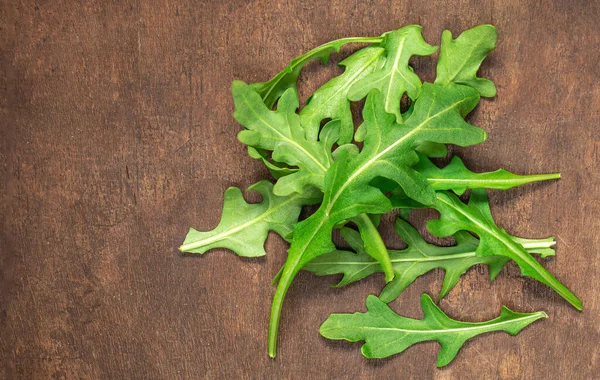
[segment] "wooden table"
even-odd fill
[[[599,2],[580,1],[526,2],[513,1],[427,2],[311,2],[129,1],[104,3],[5,1],[1,13],[1,120],[2,194],[0,352],[2,356],[1,376],[8,379],[269,379],[282,378],[591,379],[599,374],[600,155]],[[512,264],[491,284],[483,267],[468,272],[440,306],[454,318],[475,321],[495,317],[503,304],[520,311],[546,310],[550,318],[530,326],[516,337],[497,332],[468,342],[454,362],[444,369],[435,369],[436,343],[421,344],[387,360],[366,361],[359,352],[359,344],[325,341],[318,333],[319,324],[332,312],[364,311],[365,297],[382,289],[383,277],[376,275],[348,288],[333,290],[327,286],[335,280],[301,273],[290,290],[283,313],[278,358],[273,361],[266,356],[267,327],[273,288],[268,284],[285,259],[286,246],[278,236],[268,238],[268,257],[248,261],[220,249],[202,256],[184,257],[176,251],[189,226],[206,231],[219,223],[223,191],[230,186],[245,187],[268,175],[260,163],[247,157],[245,149],[235,138],[240,128],[234,121],[230,85],[234,78],[250,82],[267,80],[286,65],[290,59],[326,41],[347,36],[373,36],[412,23],[423,24],[425,40],[436,45],[444,28],[457,33],[481,23],[493,23],[499,30],[498,48],[482,68],[482,76],[492,78],[498,87],[498,98],[483,101],[468,120],[490,132],[487,143],[458,152],[475,171],[505,169],[524,174],[561,171],[562,180],[490,194],[497,223],[519,237],[557,236],[559,254],[543,263],[584,301],[584,312],[577,312],[544,285],[522,277]],[[433,272],[417,280],[391,307],[406,316],[420,317],[419,294],[438,292],[443,272]],[[301,77],[302,99],[340,68],[311,63]],[[415,70],[432,81],[435,67],[431,58],[414,59]],[[383,231],[393,247],[401,244],[391,232],[392,217],[385,217]],[[332,58],[334,64],[355,48],[351,46]]]

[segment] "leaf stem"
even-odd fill
[[[273,299],[268,332],[268,355],[272,358],[276,357],[279,324],[284,300],[287,292],[295,275],[293,268],[289,271],[289,267],[286,265],[281,273],[276,291]]]
[[[502,189],[507,189],[512,187],[540,181],[559,179],[561,178],[560,173],[550,173],[546,174],[522,175],[514,176],[519,178],[499,179],[491,179],[487,178],[483,179],[473,178],[466,178],[462,179],[458,178],[450,178],[438,177],[431,175],[426,175],[427,179],[435,190],[447,190],[448,187],[440,184],[449,183],[453,184],[466,183],[465,187],[471,189],[475,188]],[[490,172],[488,173],[477,173],[474,175],[486,176],[498,172]]]
[[[396,255],[401,254],[406,256],[412,254],[418,253],[424,256],[419,258],[411,257],[394,258],[389,260],[393,263],[418,263],[436,261],[449,261],[461,258],[469,258],[476,257],[477,255],[475,250],[442,255],[425,255],[419,248],[413,248],[409,246],[409,247],[403,250],[389,250],[388,252],[392,255]],[[310,262],[311,266],[337,265],[341,264],[348,265],[366,266],[375,265],[381,265],[378,261],[365,262],[363,261],[337,261],[334,260],[330,261]],[[537,241],[522,243],[521,244],[526,250],[532,253],[537,249],[551,248],[555,246],[557,242],[553,241]],[[275,284],[280,275],[281,270],[273,281]],[[454,248],[455,246],[443,247],[444,248]]]
[[[383,240],[379,232],[374,224],[367,214],[361,214],[352,219],[357,225],[367,253],[379,262],[385,274],[385,279],[386,283],[392,281],[395,275],[387,249]]]

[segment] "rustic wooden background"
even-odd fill
[[[3,1],[1,9],[1,124],[2,192],[0,350],[2,379],[114,379],[281,378],[590,379],[599,376],[600,125],[599,2],[582,1],[525,2],[515,1],[406,2],[178,1],[105,2]],[[359,344],[329,342],[319,336],[317,327],[330,313],[363,311],[366,295],[380,291],[384,279],[378,275],[342,290],[328,289],[333,280],[301,273],[290,290],[283,314],[278,357],[273,361],[266,356],[267,327],[273,287],[268,285],[285,258],[285,244],[276,236],[269,237],[267,258],[246,260],[222,249],[191,258],[176,251],[190,225],[202,230],[212,229],[219,221],[223,191],[230,186],[246,187],[268,174],[259,163],[247,157],[243,146],[237,142],[230,87],[231,80],[262,81],[274,75],[294,57],[328,40],[349,36],[373,36],[411,23],[423,24],[426,41],[437,45],[443,28],[457,33],[481,23],[493,23],[499,30],[498,47],[481,70],[498,85],[498,98],[483,101],[469,120],[491,132],[488,143],[460,152],[474,170],[491,170],[502,167],[522,174],[561,171],[563,180],[490,194],[498,223],[512,233],[527,237],[557,236],[558,255],[544,264],[583,300],[584,312],[577,312],[546,287],[521,277],[512,265],[490,284],[484,267],[469,271],[440,306],[456,319],[481,320],[496,316],[502,304],[521,311],[545,310],[550,318],[530,326],[515,338],[499,332],[470,341],[447,368],[435,369],[436,343],[423,343],[387,360],[367,361],[359,353]],[[406,316],[420,317],[419,294],[438,292],[443,273],[433,272],[418,280],[391,306]],[[302,97],[340,69],[312,63],[301,78]],[[415,69],[431,81],[435,67],[429,57],[415,60]],[[401,244],[391,235],[389,216],[383,233],[395,245]],[[332,57],[336,63],[353,48]]]

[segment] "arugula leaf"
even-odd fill
[[[259,94],[246,84],[240,81],[234,81],[232,87],[235,106],[234,118],[247,129],[240,132],[238,137],[241,142],[253,147],[272,151],[272,158],[278,162],[284,162],[290,165],[298,167],[298,171],[282,177],[275,186],[274,191],[276,195],[283,196],[288,195],[294,192],[301,192],[312,186],[323,188],[323,174],[332,163],[331,148],[337,137],[333,125],[324,132],[328,137],[327,141],[308,140],[300,123],[299,116],[295,113],[298,106],[298,97],[295,89],[290,88],[282,96],[278,103],[278,108],[275,112],[268,109]]]
[[[350,37],[329,42],[317,47],[302,55],[292,60],[289,65],[270,80],[266,82],[252,84],[252,88],[256,90],[264,100],[267,107],[271,109],[275,103],[288,88],[296,88],[296,84],[301,71],[305,64],[309,61],[317,58],[321,60],[323,64],[327,64],[330,54],[334,51],[338,52],[342,46],[351,43],[378,43],[382,41],[383,37]]]
[[[459,231],[454,234],[457,244],[449,247],[441,247],[426,242],[408,222],[398,218],[395,223],[394,228],[396,232],[409,247],[402,250],[389,250],[389,256],[396,276],[383,290],[379,297],[384,302],[391,302],[405,289],[420,276],[436,268],[441,268],[445,270],[443,285],[438,298],[443,298],[458,282],[461,275],[474,265],[487,264],[490,268],[490,278],[494,279],[509,259],[503,256],[489,256],[481,257],[476,255],[476,249],[479,244],[479,240],[467,232]],[[338,274],[343,274],[342,279],[333,287],[341,287],[360,280],[374,273],[382,271],[380,264],[365,253],[364,246],[357,231],[344,227],[341,232],[344,239],[357,253],[344,250],[336,250],[314,259],[302,268],[320,276]],[[527,249],[530,253],[539,252],[543,257],[554,255],[553,247],[555,243],[554,238],[540,239],[530,239],[512,238]]]
[[[415,170],[425,176],[434,190],[451,190],[460,195],[464,193],[467,189],[472,189],[481,188],[506,190],[514,187],[533,182],[561,178],[559,173],[532,175],[523,176],[514,174],[502,169],[492,172],[478,173],[474,173],[469,170],[458,156],[454,156],[449,164],[443,168],[439,168],[431,162],[428,158],[421,156],[418,164],[414,166]]]
[[[440,53],[438,58],[436,84],[445,85],[452,83],[462,84],[470,86],[478,90],[482,97],[494,97],[496,94],[496,89],[492,81],[485,79],[476,76],[482,62],[485,58],[495,47],[497,36],[496,28],[491,25],[481,25],[464,32],[455,40],[452,40],[452,33],[448,30],[443,31]]]
[[[363,98],[375,88],[383,94],[385,111],[396,116],[397,123],[401,124],[403,120],[400,111],[400,102],[402,95],[406,92],[409,97],[414,100],[420,95],[421,81],[409,65],[410,58],[414,55],[424,56],[433,54],[438,48],[426,43],[421,34],[422,27],[417,25],[410,25],[385,34],[381,46],[386,50],[386,60],[384,66],[380,69],[358,81],[351,88],[347,97],[354,102]]]
[[[267,168],[271,174],[276,180],[287,175],[292,174],[299,170],[296,168],[291,168],[281,163],[275,161],[271,162],[269,159],[269,153],[263,149],[248,146],[248,155],[253,158],[262,161]]]
[[[361,349],[362,354],[368,358],[384,358],[402,352],[414,344],[427,341],[436,341],[440,343],[441,347],[436,363],[438,367],[442,367],[450,363],[455,357],[466,341],[478,335],[495,331],[506,331],[511,335],[515,335],[528,325],[539,319],[548,317],[544,312],[524,313],[514,312],[503,305],[500,317],[484,322],[462,322],[451,319],[437,306],[427,294],[422,294],[421,302],[424,318],[419,320],[401,316],[395,313],[383,302],[373,295],[368,295],[366,303],[367,313],[343,314],[331,314],[320,328],[320,334],[327,339],[344,340],[352,342],[365,341]]]
[[[341,124],[340,129],[339,144],[349,143],[352,139],[354,128],[350,106],[350,102],[347,97],[350,87],[359,80],[374,71],[382,60],[384,49],[379,47],[368,47],[358,51],[342,61],[339,65],[346,68],[343,74],[330,80],[314,92],[309,99],[306,106],[300,112],[301,123],[305,128],[308,139],[316,139],[320,126],[321,121],[328,118],[340,120]]]
[[[491,255],[508,257],[517,263],[521,270],[523,276],[531,277],[545,284],[554,290],[578,310],[582,310],[582,303],[573,293],[562,284],[526,251],[522,245],[514,241],[508,233],[495,224],[490,210],[486,190],[476,189],[471,192],[469,203],[465,204],[454,194],[447,192],[439,192],[436,196],[437,200],[435,206],[441,215],[439,219],[429,221],[427,226],[431,233],[440,237],[449,236],[461,230],[471,231],[479,236],[480,244],[476,252],[480,256],[487,256]]]
[[[428,157],[435,158],[442,158],[447,156],[448,152],[447,146],[444,144],[430,142],[426,142],[419,145],[416,149],[416,151]]]
[[[303,266],[314,258],[336,249],[331,240],[331,232],[337,223],[363,213],[385,213],[391,209],[391,204],[387,197],[376,188],[369,185],[370,181],[379,176],[393,180],[400,184],[406,193],[422,203],[428,204],[434,202],[435,194],[425,178],[411,168],[419,159],[414,149],[423,142],[453,143],[462,146],[471,145],[485,141],[486,132],[467,123],[462,118],[474,108],[479,99],[478,93],[469,87],[457,85],[443,87],[426,83],[411,115],[402,126],[395,123],[395,118],[384,110],[385,101],[381,93],[375,92],[367,98],[363,114],[365,123],[369,123],[363,149],[358,155],[350,157],[347,151],[341,152],[334,164],[326,173],[323,203],[314,214],[294,227],[294,236],[273,302],[269,332],[269,356],[275,357],[277,334],[281,309],[285,295],[294,277]]]
[[[226,248],[236,252],[239,256],[254,257],[265,255],[264,245],[269,230],[275,231],[284,238],[291,233],[303,205],[314,204],[320,200],[320,193],[315,191],[283,197],[273,194],[273,186],[270,182],[263,180],[249,187],[248,190],[254,190],[260,193],[263,198],[262,202],[254,204],[246,203],[239,188],[231,187],[226,190],[221,220],[216,228],[211,231],[203,232],[191,228],[179,250],[185,252],[201,254],[213,248]]]
[[[556,179],[560,179],[560,173],[555,173],[531,175],[522,176],[511,173],[502,169],[497,170],[493,172],[474,173],[465,167],[463,162],[458,156],[454,156],[449,164],[443,168],[439,168],[435,165],[427,158],[421,154],[419,163],[412,167],[425,177],[433,189],[437,191],[444,190],[451,190],[460,196],[468,189],[482,189],[480,188],[506,190],[516,186],[538,181]],[[390,186],[388,183],[383,183],[388,187],[381,189],[382,183],[371,183],[385,192],[390,192],[389,199],[393,207],[403,210],[411,209],[426,208],[430,207],[412,199],[406,194],[402,188]]]

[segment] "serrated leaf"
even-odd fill
[[[450,363],[455,357],[466,341],[478,335],[495,331],[505,331],[514,336],[525,327],[539,319],[548,317],[544,312],[524,313],[515,312],[503,306],[500,317],[484,322],[463,322],[451,319],[436,305],[428,295],[424,294],[420,297],[424,318],[419,320],[401,316],[395,313],[383,302],[373,295],[368,295],[366,303],[367,313],[341,314],[331,314],[320,328],[320,334],[327,339],[340,340],[346,340],[352,342],[365,341],[361,349],[362,354],[368,358],[382,358],[401,353],[414,344],[427,341],[436,341],[440,343],[441,347],[436,363],[438,367],[442,367]]]
[[[449,247],[442,247],[427,243],[409,223],[401,219],[397,219],[394,226],[395,231],[408,246],[402,250],[388,250],[395,277],[383,290],[379,298],[385,302],[391,302],[405,289],[420,276],[437,268],[441,268],[445,270],[443,285],[438,298],[443,298],[458,282],[460,276],[473,266],[483,264],[490,266],[490,277],[494,277],[509,259],[502,256],[490,256],[482,257],[475,255],[479,240],[467,232],[461,231],[454,234],[457,244]],[[320,276],[324,275],[343,274],[342,278],[334,287],[341,287],[360,280],[374,273],[381,272],[381,266],[377,261],[367,255],[358,232],[345,227],[341,232],[344,239],[357,253],[344,250],[336,250],[316,258],[302,268]],[[530,239],[512,238],[522,244],[531,253],[541,253],[543,257],[553,255],[555,242],[553,238],[541,239]]]
[[[351,142],[354,131],[354,127],[350,105],[347,95],[351,86],[377,68],[385,49],[378,47],[367,47],[356,52],[338,64],[345,67],[344,73],[330,80],[312,94],[306,106],[300,112],[301,125],[305,128],[308,139],[316,139],[320,128],[321,121],[328,118],[340,120],[339,144],[345,144]]]
[[[312,186],[323,188],[323,174],[332,163],[331,148],[336,139],[330,138],[326,141],[308,140],[300,123],[299,116],[295,113],[298,106],[298,98],[295,89],[288,89],[282,96],[278,103],[278,108],[275,112],[267,108],[259,94],[246,84],[240,81],[234,81],[232,87],[235,106],[234,118],[247,129],[239,133],[238,137],[241,142],[253,147],[272,151],[272,158],[278,162],[284,162],[292,166],[297,166],[298,170],[279,179],[274,189],[275,194],[283,196],[302,191]],[[332,133],[336,131],[328,131],[328,136]]]
[[[482,62],[486,57],[495,47],[497,36],[496,28],[491,25],[481,25],[464,32],[455,40],[452,40],[452,34],[448,29],[443,32],[440,52],[437,65],[437,74],[435,84],[446,85],[452,83],[467,85],[472,87],[479,91],[481,97],[492,97],[496,95],[496,89],[492,81],[485,79],[476,76]]]
[[[497,170],[493,172],[475,173],[469,170],[458,156],[454,156],[449,164],[443,168],[439,168],[435,165],[426,157],[420,157],[420,161],[414,168],[427,178],[430,185],[436,190],[451,190],[460,196],[467,189],[478,189],[482,188],[506,190],[518,186],[533,182],[561,178],[559,173],[532,175],[523,176],[514,174],[502,169]]]
[[[350,37],[329,42],[317,47],[302,55],[292,60],[289,65],[270,80],[266,82],[256,83],[251,85],[253,89],[257,91],[264,100],[267,107],[271,109],[275,103],[287,89],[291,88],[295,89],[298,78],[302,69],[307,62],[313,59],[320,59],[323,64],[327,64],[330,54],[334,51],[338,52],[342,46],[351,43],[380,43],[383,37]]]
[[[317,203],[321,195],[317,191],[283,197],[272,194],[273,185],[267,181],[261,181],[247,188],[259,192],[263,198],[261,203],[249,204],[244,200],[241,190],[235,187],[230,187],[225,191],[223,209],[221,220],[216,228],[210,231],[203,232],[190,228],[185,240],[179,249],[184,252],[201,254],[213,248],[224,248],[232,250],[240,256],[249,257],[265,256],[264,244],[269,231],[273,231],[284,237],[291,232],[303,205]]]
[[[379,90],[383,95],[385,111],[396,116],[397,123],[403,123],[402,116],[400,112],[400,99],[405,92],[414,101],[419,95],[421,87],[421,81],[409,65],[410,58],[414,55],[424,56],[433,54],[438,48],[426,43],[421,34],[421,26],[415,25],[410,25],[385,34],[381,46],[385,49],[386,57],[385,63],[382,68],[356,82],[351,88],[348,94],[348,98],[353,101],[362,99],[374,89]]]
[[[481,240],[477,251],[478,256],[487,256],[491,255],[508,257],[517,263],[521,270],[522,275],[531,277],[545,284],[554,290],[578,310],[582,309],[582,302],[527,252],[522,245],[514,241],[508,233],[497,226],[493,220],[485,190],[475,189],[471,193],[469,203],[465,204],[454,194],[447,192],[440,192],[436,194],[436,202],[434,206],[441,214],[440,219],[432,220],[428,222],[427,226],[431,233],[440,237],[449,236],[461,230],[470,231],[477,234]]]
[[[456,85],[447,87],[425,84],[421,95],[416,102],[415,110],[403,125],[396,124],[394,116],[384,111],[384,97],[376,91],[367,98],[363,112],[365,123],[369,123],[362,152],[350,157],[347,151],[343,151],[326,174],[323,203],[314,214],[294,227],[294,235],[285,266],[274,299],[269,334],[269,355],[274,356],[279,319],[283,300],[292,280],[301,268],[312,259],[335,249],[331,240],[332,230],[337,223],[363,213],[381,214],[391,210],[391,204],[387,197],[377,188],[370,186],[370,182],[378,176],[394,180],[411,196],[423,203],[428,204],[434,202],[435,194],[424,177],[410,167],[419,160],[414,148],[424,142],[451,143],[462,146],[472,145],[484,141],[486,136],[484,131],[465,122],[463,117],[474,108],[479,99],[478,93],[469,87]]]

